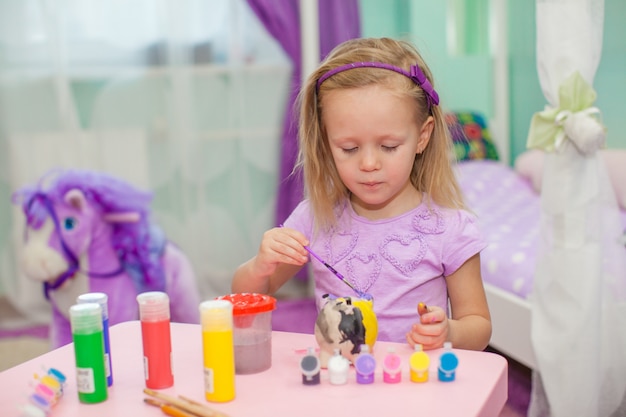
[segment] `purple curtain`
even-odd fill
[[[247,0],[248,4],[265,26],[269,33],[276,38],[292,61],[294,70],[291,79],[290,94],[284,116],[281,152],[281,165],[279,173],[279,186],[276,213],[276,224],[281,224],[301,200],[303,196],[303,190],[302,179],[299,174],[291,175],[297,156],[297,121],[294,105],[298,92],[301,86],[301,40],[299,14],[299,6],[300,0]],[[327,55],[331,49],[343,41],[360,36],[360,26],[358,0],[319,0],[320,42],[320,59]]]

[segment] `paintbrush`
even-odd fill
[[[336,270],[313,251],[310,247],[304,246],[305,249],[315,258],[320,262],[328,269],[339,279],[354,291],[359,297],[363,297],[364,293],[355,288],[350,282],[345,279],[343,275]]]
[[[305,245],[304,248],[316,259],[320,262],[340,280],[353,290],[359,297],[363,298],[367,298],[365,293],[362,292],[355,288],[350,282],[345,279],[345,277],[313,251],[310,247]],[[278,227],[284,227],[281,223]]]
[[[148,395],[161,400],[165,402],[165,405],[173,406],[186,413],[190,413],[192,417],[228,417],[227,415],[211,408],[201,403],[180,396],[176,398],[144,387],[144,393]],[[183,415],[179,416],[183,417]]]
[[[178,407],[165,403],[156,400],[151,398],[144,398],[144,402],[150,405],[160,408],[163,412],[165,414],[172,417],[197,417],[197,415],[189,413]]]

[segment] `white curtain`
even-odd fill
[[[548,103],[547,108],[534,116],[529,137],[529,146],[548,150],[542,188],[542,239],[532,298],[532,341],[539,369],[533,376],[533,388],[529,416],[626,416],[624,400],[626,384],[626,250],[620,241],[621,230],[616,203],[603,162],[596,152],[604,143],[604,132],[598,110],[592,106],[595,96],[593,80],[601,57],[604,10],[604,0],[537,0],[537,66],[542,89]]]
[[[47,321],[49,308],[41,294],[41,287],[22,276],[17,262],[22,238],[23,217],[10,201],[10,193],[22,185],[31,184],[53,167],[71,167],[104,170],[154,192],[154,217],[170,238],[191,258],[203,299],[230,292],[230,281],[236,265],[255,254],[263,231],[273,225],[280,136],[291,71],[289,60],[243,0],[4,0],[0,1],[0,213],[0,295],[7,295],[31,321]]]

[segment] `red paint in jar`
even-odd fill
[[[148,292],[137,295],[137,300],[139,304],[143,347],[145,382],[147,388],[154,389],[163,389],[173,386],[174,382],[172,367],[171,331],[170,326],[169,301],[167,294],[160,292]]]

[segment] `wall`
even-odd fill
[[[511,114],[512,153],[516,155],[526,150],[526,140],[530,119],[534,112],[541,110],[546,103],[540,86],[536,68],[535,57],[536,30],[535,19],[535,2],[523,2],[508,0],[510,30],[509,35],[510,64]],[[626,28],[623,24],[626,14],[626,3],[622,0],[605,0],[605,12],[604,35],[602,57],[594,81],[594,87],[599,97],[595,104],[601,111],[604,124],[607,128],[607,147],[612,148],[626,148],[626,120],[623,115],[624,109],[623,99],[626,95]]]
[[[435,76],[436,86],[447,109],[477,109],[491,118],[494,112],[492,58],[487,54],[481,53],[462,56],[449,56],[446,36],[447,8],[459,0],[436,1],[422,0],[403,1],[362,0],[363,36],[380,36],[403,37],[414,42],[423,54]],[[535,54],[536,33],[534,1],[505,0],[508,12],[509,90],[510,150],[511,162],[518,155],[526,150],[526,142],[530,120],[534,113],[543,109],[546,103],[541,90],[536,69]],[[598,97],[596,104],[602,112],[603,122],[607,128],[608,148],[626,148],[626,120],[623,116],[623,99],[626,95],[626,28],[623,24],[626,14],[626,3],[622,0],[605,0],[605,20],[603,54],[594,82]],[[410,16],[408,24],[405,19]]]
[[[602,57],[594,83],[598,96],[596,104],[602,112],[607,131],[608,147],[613,148],[626,148],[626,125],[624,97],[626,97],[626,27],[624,23],[626,19],[626,0],[605,0],[605,22]]]
[[[489,56],[481,55],[452,56],[448,54],[446,35],[446,2],[417,0],[409,1],[395,0],[390,2],[378,0],[361,0],[362,28],[363,36],[385,36],[402,38],[410,41],[417,47],[432,71],[435,79],[435,86],[441,98],[442,104],[445,108],[453,110],[473,109],[481,111],[488,116],[492,116],[491,89],[491,60]]]

